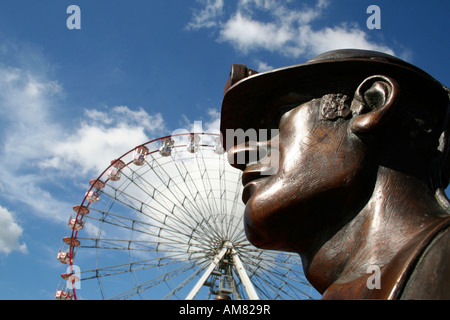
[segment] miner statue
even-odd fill
[[[387,54],[371,51],[347,49],[324,53],[304,63],[260,73],[241,65],[234,65],[225,89],[221,113],[221,130],[223,142],[231,165],[243,171],[242,182],[244,186],[242,198],[245,204],[244,224],[248,240],[259,248],[296,252],[300,255],[306,277],[325,299],[450,299],[450,205],[444,192],[450,178],[449,141],[449,90],[424,71],[402,60]],[[241,140],[235,134],[253,130],[259,134]],[[261,134],[266,129],[270,134]]]

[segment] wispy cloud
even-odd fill
[[[223,11],[224,4],[224,0],[201,0],[200,3],[202,4],[203,8],[199,10],[194,11],[192,20],[188,23],[187,28],[188,29],[196,30],[202,28],[209,28],[217,26],[217,18],[222,15]]]
[[[295,58],[302,56],[311,56],[327,51],[342,48],[355,48],[376,50],[388,53],[394,54],[393,50],[387,46],[370,40],[368,34],[355,23],[343,21],[337,25],[314,28],[312,23],[323,16],[329,6],[329,0],[318,0],[314,6],[304,6],[300,9],[292,8],[292,1],[282,0],[239,0],[235,8],[224,8],[222,1],[204,1],[204,9],[196,12],[190,24],[197,26],[190,29],[211,28],[216,28],[218,35],[216,40],[228,43],[234,47],[240,52],[246,54],[260,50],[268,51]],[[231,12],[228,16],[223,12]]]
[[[15,218],[12,213],[5,208],[0,205],[0,224],[1,228],[0,237],[0,253],[8,254],[13,251],[19,251],[23,253],[27,253],[27,247],[25,243],[20,243],[20,239],[22,236],[23,230],[15,220]]]
[[[13,201],[36,205],[32,211],[39,212],[44,216],[48,212],[44,204],[49,194],[39,186],[46,183],[47,176],[38,169],[40,163],[47,155],[49,149],[54,142],[58,140],[63,131],[62,127],[55,121],[51,115],[52,100],[63,91],[57,81],[47,81],[43,75],[36,74],[33,70],[18,66],[13,67],[0,65],[0,73],[5,75],[0,81],[0,151],[2,155],[0,159],[0,187],[3,197]]]
[[[207,117],[200,119],[192,120],[186,115],[182,115],[182,121],[180,124],[180,128],[174,130],[174,133],[198,132],[202,132],[218,134],[220,131],[220,111],[213,108],[209,108],[206,113]]]
[[[72,174],[84,174],[97,172],[98,173],[109,165],[110,161],[128,151],[134,146],[141,144],[147,141],[151,138],[162,134],[166,132],[164,121],[161,114],[151,115],[141,108],[133,110],[126,106],[115,106],[104,111],[100,111],[96,109],[86,109],[84,115],[76,130],[66,134],[64,138],[56,142],[50,147],[48,157],[40,163],[41,168],[54,168],[67,171],[74,170]]]

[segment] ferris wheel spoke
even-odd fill
[[[131,181],[137,187],[147,194],[147,196],[157,203],[162,207],[166,206],[162,201],[163,199],[178,209],[184,214],[195,221],[195,216],[191,215],[189,211],[185,207],[185,202],[187,198],[185,195],[183,200],[181,200],[174,194],[169,185],[164,185],[165,189],[160,190],[154,185],[145,178],[145,175],[140,175],[139,182],[141,183],[139,184],[135,181],[137,180],[132,178],[132,176],[136,175],[136,171],[132,171],[134,170],[130,168],[129,169],[133,174],[129,175],[124,174],[125,177]],[[166,193],[169,193],[177,200],[175,201],[167,196]],[[161,180],[161,182],[165,183],[157,173],[156,177]],[[194,206],[198,212],[200,212],[199,208]],[[150,167],[150,163],[146,162],[148,167]],[[157,198],[161,196],[161,200]],[[150,188],[150,190],[147,189]]]
[[[173,242],[151,241],[138,240],[118,239],[82,238],[78,238],[83,241],[90,240],[92,243],[92,245],[87,244],[85,245],[80,245],[80,248],[90,248],[101,249],[118,250],[141,251],[158,251],[161,249],[158,247],[162,247],[166,250],[172,247],[176,249]],[[185,250],[168,250],[171,252],[185,252]]]
[[[166,257],[162,258],[154,258],[136,261],[114,265],[103,266],[92,269],[80,271],[81,279],[83,281],[90,280],[94,278],[100,278],[114,276],[120,274],[152,269],[174,265],[182,263],[186,263],[186,261],[179,260],[184,256],[180,252],[179,254]]]
[[[186,222],[196,223],[195,227],[199,226],[205,231],[216,233],[214,228],[210,225],[208,221],[200,211],[193,214],[188,211],[183,205],[184,203],[173,201],[166,197],[167,201],[171,202],[170,211],[168,212],[161,211],[161,208],[166,208],[166,211],[170,209],[162,203],[155,197],[155,192],[147,193],[147,195],[151,197],[153,201],[157,202],[158,207],[153,206],[138,199],[122,191],[122,195],[128,199],[132,203],[138,202],[138,204],[130,205],[135,210],[144,213],[142,208],[147,207],[155,211],[164,215],[164,221],[168,220],[172,223],[182,228],[194,228],[194,225],[189,224]],[[175,214],[175,210],[183,215],[181,216]],[[125,204],[125,201],[118,200]],[[113,195],[117,194],[115,191]],[[186,195],[183,196],[187,199]],[[114,187],[111,188],[115,189]]]
[[[266,299],[276,299],[277,294],[277,289],[267,285],[266,284],[262,285],[261,284],[259,281],[254,281],[256,280],[252,279],[252,282],[255,288],[260,296],[265,298]]]
[[[167,181],[162,177],[166,176],[171,177],[170,173],[166,171],[164,167],[159,165],[160,166],[153,167],[148,161],[146,166],[152,167],[159,170],[154,170],[154,172],[160,181],[166,186],[167,190],[172,193],[175,188],[183,198],[182,202],[179,198],[179,202],[183,203],[187,200],[193,207],[197,209],[197,213],[205,219],[211,211],[209,210],[209,206],[207,202],[203,197],[202,191],[198,189],[196,181],[192,176],[191,172],[193,168],[187,168],[185,161],[178,161],[181,159],[176,159],[177,152],[177,148],[174,148],[173,160],[172,164],[185,184],[190,183],[189,187],[184,190],[177,184],[175,183],[172,184],[173,189],[168,185],[174,180],[170,179]],[[154,158],[152,154],[152,164],[159,162]],[[187,190],[188,194],[185,194]],[[191,201],[192,198],[195,201]]]
[[[196,162],[198,169],[201,173],[202,177],[201,181],[203,186],[205,190],[209,190],[208,195],[207,193],[208,204],[209,202],[211,208],[211,212],[221,212],[220,207],[217,203],[216,198],[215,196],[210,196],[215,188],[216,187],[213,187],[211,183],[211,179],[209,175],[209,171],[207,169],[207,165],[203,156],[203,153],[195,153],[195,156],[197,160]],[[215,228],[217,229],[221,229],[220,225],[215,224]],[[225,234],[226,237],[228,237],[228,234]],[[202,161],[198,161],[198,159],[201,159]],[[224,232],[223,228],[221,231]]]
[[[271,287],[278,286],[277,292],[282,291],[284,294],[293,296],[289,293],[296,292],[298,297],[305,297],[309,295],[302,290],[297,288],[302,288],[304,286],[308,286],[307,282],[303,280],[304,276],[302,272],[293,268],[288,267],[280,261],[275,263],[265,263],[267,256],[258,264],[256,265],[247,265],[247,269],[251,274],[251,278],[261,283],[262,280],[265,285],[268,285]],[[299,268],[300,264],[294,262],[293,266]],[[289,283],[297,283],[298,287],[292,285]],[[285,287],[291,290],[281,290]],[[285,261],[293,257],[287,257]]]
[[[190,275],[182,282],[168,293],[163,299],[163,300],[167,300],[170,299],[180,291],[183,289],[201,273],[204,271],[204,268],[199,268]]]
[[[201,210],[209,215],[214,212],[212,209],[211,202],[208,201],[207,192],[212,188],[204,188],[204,175],[205,173],[203,168],[203,170],[198,167],[198,163],[196,160],[196,168],[192,167],[188,168],[186,161],[180,161],[184,158],[182,153],[179,152],[178,149],[174,149],[175,152],[174,157],[174,164],[180,175],[184,177],[184,182],[188,183],[193,187],[188,190],[193,192],[195,189],[195,194],[190,191],[190,195],[193,196],[198,194],[200,197],[200,203],[208,210]],[[195,172],[201,174],[196,179],[193,174]],[[199,189],[199,183],[203,183],[203,189]],[[198,156],[196,152],[195,157]]]
[[[256,250],[251,250],[243,251],[243,255],[247,257],[247,261],[251,264],[255,266],[261,266],[266,265],[270,267],[276,267],[285,268],[288,266],[292,266],[301,270],[302,266],[301,262],[297,254],[285,253],[280,256],[280,253],[276,253],[268,251],[260,251]]]
[[[255,272],[259,269],[276,270],[275,272],[282,272],[279,270],[290,270],[297,273],[302,276],[303,276],[302,269],[301,265],[297,264],[291,264],[293,265],[285,264],[274,260],[270,261],[261,261],[260,263],[256,263],[251,261],[248,262],[249,266],[255,267]],[[270,258],[264,256],[263,259],[265,259]]]
[[[140,208],[136,208],[135,206],[131,206],[118,198],[117,201],[138,212],[141,216],[154,222],[153,223],[141,220],[133,219],[108,212],[102,212],[106,216],[114,216],[120,218],[120,223],[133,223],[133,226],[125,225],[121,226],[135,231],[147,233],[149,229],[138,229],[137,226],[147,226],[151,229],[159,228],[158,230],[164,229],[164,233],[171,233],[177,236],[183,235],[185,236],[189,236],[195,239],[195,233],[193,236],[191,231],[198,227],[198,226],[193,227],[182,220],[174,218],[166,213],[162,212],[150,205],[142,202]],[[144,207],[148,207],[154,214],[148,213],[142,209]],[[113,224],[115,223],[103,218],[102,222]],[[202,225],[201,228],[206,232],[205,226]],[[197,237],[196,240],[200,240],[203,238]],[[103,211],[95,209],[98,213]]]
[[[284,264],[277,263],[273,265],[267,264],[261,264],[261,268],[268,271],[272,271],[273,273],[277,275],[281,278],[289,278],[293,280],[294,281],[297,279],[304,279],[304,275],[302,269],[302,267],[298,266],[292,266],[285,264]]]
[[[131,244],[134,242],[138,243],[150,243],[149,239],[152,239],[153,242],[162,244],[167,246],[171,245],[175,246],[190,247],[196,247],[205,248],[210,247],[211,243],[220,243],[220,239],[212,237],[207,238],[200,236],[201,233],[195,231],[195,229],[191,230],[176,228],[164,225],[156,226],[146,221],[140,221],[133,218],[127,217],[120,215],[95,209],[96,212],[100,213],[101,217],[97,218],[91,215],[87,217],[88,219],[98,221],[102,223],[102,225],[106,224],[109,225],[136,233],[141,234],[146,237],[144,242],[141,241],[141,237],[122,239]],[[102,238],[96,238],[97,244]],[[81,240],[83,238],[77,238]]]
[[[215,191],[219,194],[218,207],[218,212],[227,212],[227,197],[226,190],[225,186],[227,182],[226,179],[224,165],[223,161],[218,161],[218,169],[217,176],[219,183],[217,183],[218,187],[218,191]],[[231,221],[227,221],[226,223],[219,223],[215,225],[220,229],[222,234],[225,234],[228,239],[230,239],[229,229],[228,226],[231,225]],[[224,215],[225,222],[228,215]]]
[[[221,161],[219,164],[219,181],[220,191],[222,202],[221,200],[221,205],[223,212],[228,212],[228,191],[227,184],[229,183],[227,173],[226,167],[230,163]],[[230,232],[232,224],[232,218],[236,214],[235,210],[231,210],[230,214],[226,216],[230,219],[222,226],[227,230],[227,234],[229,234],[229,239],[233,239],[233,234]],[[239,188],[240,184],[239,176],[235,181],[236,188]],[[233,191],[235,192],[235,188]]]
[[[111,300],[128,299],[147,290],[167,281],[173,278],[194,268],[194,265],[185,265],[171,271],[170,273],[162,274],[148,281],[144,282],[129,289],[111,298]]]
[[[283,275],[276,271],[265,268],[261,268],[258,273],[254,275],[255,281],[259,283],[263,283],[266,285],[263,287],[276,288],[276,292],[277,296],[283,294],[292,298],[298,299],[300,293],[302,297],[308,295],[300,289],[301,287],[296,286],[292,286],[290,283],[296,279],[295,277],[289,277],[285,274]]]
[[[141,214],[147,218],[152,220],[158,223],[162,224],[169,219],[174,224],[182,228],[192,228],[192,226],[175,215],[173,213],[173,208],[169,208],[162,206],[157,207],[134,197],[127,193],[123,191],[120,192],[122,198],[116,197],[119,190],[110,185],[110,187],[115,193],[110,194],[103,190],[103,194],[115,200],[119,203],[133,210],[137,213]],[[146,212],[148,209],[149,213]]]
[[[109,239],[101,238],[78,237],[82,244],[78,247],[85,248],[110,249],[152,251],[159,251],[171,249],[170,251],[177,251],[186,252],[193,250],[188,248],[199,248],[199,250],[203,250],[207,249],[209,244],[203,238],[198,238],[196,242],[196,237],[192,237],[188,234],[185,235],[185,241],[180,237],[180,233],[169,234],[160,232],[156,233],[147,232],[136,228],[136,224],[133,224],[131,227],[120,225],[123,228],[129,228],[130,230],[139,232],[149,236],[145,240],[128,238],[126,239],[113,238]],[[102,222],[116,226],[116,224],[108,220]],[[91,245],[88,244],[90,240]]]
[[[252,275],[258,276],[262,272],[268,272],[272,275],[279,279],[286,279],[288,278],[293,281],[297,281],[295,280],[304,276],[302,272],[289,267],[285,265],[279,264],[260,263],[256,267],[249,264],[248,269],[252,271]]]
[[[218,170],[213,172],[220,183],[212,183],[213,180],[207,168],[208,168],[202,153],[199,154],[196,154],[198,172],[201,172],[202,178],[200,180],[204,189],[209,190],[206,196],[212,210],[216,212],[228,212],[227,207],[227,198],[222,185],[227,182],[224,175],[224,160],[219,161],[220,166]],[[223,220],[217,219],[213,220],[214,226],[217,230],[220,230],[221,235],[227,239],[231,239],[229,229],[232,227],[236,228],[236,223],[232,223],[236,216],[234,212],[232,212],[222,216]],[[201,158],[201,161],[197,160]]]
[[[282,294],[288,294],[288,293],[283,290],[283,288],[280,288],[279,283],[275,281],[275,279],[269,275],[267,275],[264,271],[263,274],[251,278],[256,287],[259,291],[260,292],[267,297],[273,297],[271,298],[276,299]],[[288,297],[293,298],[289,293]]]
[[[244,228],[242,228],[243,223],[240,219],[239,224],[241,226],[241,230],[239,230],[235,232],[234,233],[230,239],[232,239],[233,245],[234,245],[236,249],[243,250],[247,251],[247,250],[251,251],[258,250],[252,245],[247,240]],[[236,228],[238,227],[237,225]]]
[[[142,221],[116,214],[95,209],[99,213],[101,213],[101,218],[96,218],[92,216],[86,217],[91,220],[95,220],[100,222],[103,224],[107,224],[119,228],[126,229],[154,237],[157,237],[162,239],[166,238],[171,239],[170,235],[181,240],[180,237],[184,236],[186,238],[191,237],[191,232],[187,231],[185,233],[181,227],[177,229],[171,226],[166,226],[162,224],[158,226],[145,221]],[[164,228],[164,233],[161,232],[161,228]],[[195,240],[203,240],[199,238]]]
[[[254,276],[263,278],[263,275],[268,276],[266,275],[270,274],[270,278],[276,280],[281,280],[286,279],[295,280],[295,276],[291,276],[290,273],[292,270],[287,269],[289,270],[286,272],[280,272],[280,270],[268,268],[269,267],[262,267],[258,268],[257,273],[254,273]]]
[[[208,221],[207,224],[210,229],[217,233],[217,226],[210,225],[208,218],[214,214],[211,208],[211,201],[207,201],[210,193],[204,195],[203,193],[207,192],[208,189],[204,188],[202,191],[198,187],[197,179],[194,178],[190,169],[186,167],[186,163],[183,161],[177,161],[177,156],[181,159],[180,153],[176,151],[178,149],[175,149],[174,161],[173,163],[176,168],[179,175],[183,177],[183,182],[193,187],[186,188],[190,194],[188,195],[182,190],[181,192],[186,199],[193,199],[195,204],[199,199],[198,202],[202,204],[204,209],[199,209],[197,213],[201,216],[204,221]],[[178,189],[181,187],[177,186],[175,187]],[[197,205],[194,206],[197,207]]]
[[[241,199],[241,186],[240,184],[236,184],[234,192],[233,204],[231,210],[231,215],[235,215],[237,211],[238,205],[236,204],[240,203]],[[243,228],[234,228],[232,235],[234,237],[236,232],[243,234],[244,234],[244,232]],[[240,172],[238,179],[238,181],[241,181],[241,174]]]

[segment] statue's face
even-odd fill
[[[299,251],[301,246],[308,245],[325,228],[332,228],[348,214],[348,210],[344,210],[362,191],[360,184],[365,179],[362,170],[365,151],[360,141],[348,131],[348,120],[341,119],[329,120],[321,116],[320,99],[306,102],[284,113],[279,122],[279,135],[272,140],[271,157],[279,157],[277,161],[262,161],[247,166],[244,171],[242,180],[244,185],[243,200],[246,204],[245,217],[245,226],[249,240],[257,246],[265,248]],[[276,173],[269,175],[261,175],[261,172],[267,172],[268,165],[278,164]],[[245,151],[245,146],[240,145],[229,151],[233,153]],[[274,139],[278,139],[277,143],[273,143]]]

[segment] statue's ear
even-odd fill
[[[356,134],[362,134],[372,132],[387,122],[395,107],[399,94],[399,85],[395,80],[386,76],[376,75],[367,78],[360,84],[355,93],[351,108],[353,116],[350,122],[350,130]]]

